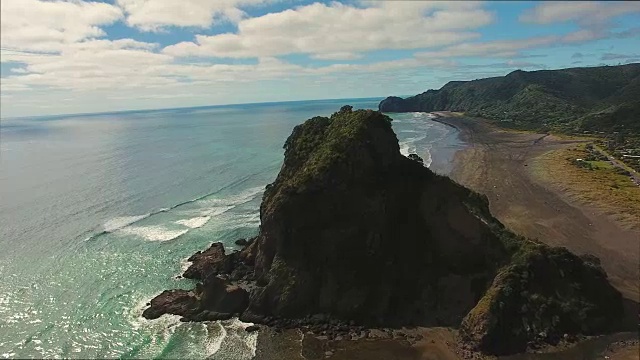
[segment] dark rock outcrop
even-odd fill
[[[412,324],[457,325],[475,303],[501,263],[507,261],[510,252],[489,227],[502,228],[490,215],[484,198],[434,173],[400,154],[397,139],[391,127],[390,119],[376,111],[339,111],[330,118],[314,118],[295,128],[285,145],[285,161],[276,181],[266,189],[261,208],[261,230],[256,242],[255,275],[262,286],[252,294],[249,312],[284,318],[299,318],[309,314],[326,314],[368,325]],[[468,210],[477,209],[477,215]]]
[[[408,155],[409,160],[410,159],[419,162],[420,164],[424,164],[424,160],[419,156],[416,154],[412,154],[414,153]]]
[[[233,315],[238,316],[248,307],[249,295],[246,290],[223,279],[212,275],[202,283],[198,284],[195,289],[190,291],[182,290],[166,290],[150,301],[150,306],[142,314],[145,318],[152,319],[158,318],[163,314],[172,314],[182,316],[184,321],[209,321],[230,319]]]
[[[412,110],[408,110],[413,106],[409,102],[402,98],[394,96],[390,96],[381,101],[379,105],[380,111],[389,112],[407,112]]]
[[[191,293],[177,290],[160,294],[145,312],[146,317],[156,317],[163,312],[181,315],[187,320],[206,320],[239,312],[241,320],[281,327],[310,326],[312,330],[342,336],[355,327],[370,326],[433,325],[461,327],[461,338],[471,348],[489,353],[505,353],[521,351],[543,331],[549,338],[562,333],[595,333],[607,331],[621,315],[621,295],[609,285],[603,271],[592,261],[587,262],[563,249],[553,249],[515,235],[489,214],[487,198],[432,172],[418,161],[402,156],[389,118],[378,112],[344,107],[329,118],[316,117],[295,128],[285,144],[285,159],[277,179],[266,188],[260,208],[261,224],[259,235],[241,251],[226,255],[220,243],[192,257],[194,269],[184,275],[203,280]]]
[[[250,333],[253,332],[254,332],[259,330],[259,326],[255,325],[251,325],[247,327],[246,326],[245,331]]]
[[[461,337],[472,349],[495,354],[507,354],[521,351],[535,342],[556,344],[562,337],[577,334],[592,335],[612,330],[616,323],[614,319],[620,319],[623,315],[620,294],[610,286],[602,269],[597,263],[587,263],[564,248],[552,248],[541,245],[535,245],[516,256],[511,263],[500,271],[483,297],[463,321],[460,330]]]
[[[197,252],[188,259],[192,263],[183,274],[183,277],[191,279],[203,280],[211,274],[224,273],[229,272],[232,268],[233,263],[231,257],[225,256],[225,250],[222,243],[213,243],[211,247],[203,252]]]
[[[193,291],[179,290],[166,290],[151,300],[149,308],[145,309],[142,315],[148,319],[155,319],[164,314],[174,314],[184,316],[191,314],[198,308],[198,303],[197,299],[194,295]]]
[[[196,287],[196,291],[199,296],[199,302],[200,308],[220,313],[231,314],[240,314],[247,308],[249,300],[249,295],[247,291],[239,286],[230,284],[226,281],[218,277],[213,276],[204,281],[201,286],[200,284]]]

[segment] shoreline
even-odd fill
[[[437,119],[459,128],[461,139],[469,145],[455,154],[450,178],[489,197],[491,211],[500,221],[517,233],[532,238],[537,238],[550,246],[563,246],[578,254],[590,253],[599,257],[612,283],[627,298],[636,302],[640,300],[638,263],[640,259],[638,244],[640,230],[625,228],[611,217],[592,206],[584,204],[570,197],[566,189],[560,189],[534,173],[536,160],[549,151],[563,149],[589,141],[584,139],[564,139],[554,135],[517,132],[500,129],[480,119],[473,119],[460,116],[452,116]]]
[[[637,334],[638,306],[640,299],[640,271],[637,265],[640,261],[640,249],[638,245],[640,230],[625,228],[621,223],[589,204],[582,203],[571,196],[569,192],[535,173],[536,161],[549,151],[565,149],[591,140],[576,138],[565,138],[553,135],[504,130],[484,120],[439,112],[434,120],[458,129],[461,140],[467,145],[455,153],[450,177],[455,181],[488,197],[492,214],[506,226],[520,235],[537,239],[551,246],[562,246],[579,255],[592,254],[597,256],[606,272],[612,285],[620,291],[625,299],[625,327]],[[609,359],[630,359],[629,354],[638,355],[638,341],[611,349],[607,347]]]
[[[452,161],[453,165],[460,162],[456,158],[458,153],[474,146],[473,136],[473,132],[478,130],[479,126],[471,122],[465,121],[460,119],[464,119],[471,120],[457,113],[445,112],[435,112],[430,113],[436,116],[430,120],[443,124],[457,130],[459,140],[464,144],[464,148],[456,152]],[[483,126],[488,126],[492,127],[496,130],[501,132],[501,129],[495,128],[495,126],[484,123]]]
[[[432,112],[434,113],[429,113],[434,115],[436,117],[430,118],[431,120],[451,127],[461,132],[464,130],[459,126],[446,120],[447,119],[453,117],[448,117],[439,112]]]

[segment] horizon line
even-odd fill
[[[92,115],[103,115],[125,113],[147,112],[160,111],[203,108],[226,107],[244,105],[259,105],[274,104],[291,103],[315,101],[346,100],[380,99],[388,97],[389,95],[385,96],[362,97],[348,98],[330,98],[314,99],[298,100],[276,101],[254,102],[235,103],[225,104],[205,105],[187,106],[181,107],[159,108],[134,109],[99,112],[67,113],[44,115],[32,115],[22,116],[0,117],[0,120],[32,119],[43,118],[68,117],[72,117]],[[403,95],[400,97],[410,96],[412,95]]]

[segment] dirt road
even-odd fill
[[[607,157],[611,164],[616,167],[622,170],[629,172],[629,176],[636,185],[640,186],[640,175],[637,174],[637,172],[604,150],[597,146],[593,146],[598,152]]]

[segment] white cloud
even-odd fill
[[[634,59],[638,59],[640,58],[640,54],[620,54],[610,53],[606,53],[601,56],[600,60],[619,60]]]
[[[613,37],[620,39],[624,39],[628,38],[639,37],[640,35],[640,26],[635,26],[637,27],[630,28],[626,30],[613,34]]]
[[[271,56],[300,53],[326,59],[353,58],[356,53],[380,49],[412,49],[446,45],[475,38],[480,35],[470,31],[493,22],[493,14],[483,9],[479,3],[411,2],[390,1],[386,2],[370,2],[374,7],[359,8],[338,3],[328,5],[317,3],[240,21],[237,33],[229,33],[210,36],[198,35],[195,42],[184,42],[166,47],[163,52],[175,56],[204,56],[237,58]]]
[[[171,63],[173,59],[169,56],[149,51],[157,45],[126,39],[113,41],[105,40],[93,40],[68,45],[58,54],[37,54],[12,51],[3,51],[2,56],[3,62],[12,62],[23,63],[25,67],[19,68],[20,75],[6,76],[0,84],[2,91],[9,91],[36,86],[77,90],[91,90],[99,88],[109,88],[116,89],[124,87],[151,86],[172,83],[169,79],[157,75],[156,68]]]
[[[153,51],[155,44],[139,42],[129,39],[112,41],[106,40],[92,40],[69,45],[58,54],[38,54],[10,51],[3,52],[3,61],[24,64],[0,83],[1,93],[13,93],[47,89],[52,92],[60,90],[73,91],[78,94],[106,91],[117,94],[133,92],[128,98],[148,99],[152,97],[161,98],[152,94],[170,89],[189,93],[200,88],[208,89],[225,84],[232,84],[235,88],[243,84],[248,88],[259,85],[261,81],[279,81],[295,79],[302,82],[311,82],[322,79],[326,76],[336,76],[365,77],[389,71],[400,71],[424,67],[434,68],[452,67],[456,63],[443,59],[418,59],[412,58],[366,64],[335,64],[318,67],[309,67],[288,63],[274,57],[261,57],[256,64],[192,64],[176,63],[171,56]]]
[[[62,1],[2,0],[2,63],[11,63],[0,84],[3,113],[34,112],[96,111],[131,108],[203,105],[207,104],[313,98],[348,96],[385,95],[378,93],[402,89],[401,93],[418,92],[429,86],[439,86],[438,68],[444,81],[503,74],[506,68],[541,68],[545,65],[518,61],[527,56],[524,51],[607,38],[628,38],[638,35],[638,27],[614,34],[604,26],[585,26],[605,21],[586,22],[586,18],[602,5],[579,4],[579,17],[561,9],[553,17],[540,10],[533,10],[522,20],[532,22],[575,20],[581,26],[572,33],[515,40],[479,41],[477,30],[495,19],[479,2],[362,1],[354,5],[317,3],[248,19],[242,9],[272,0],[115,0],[122,8],[108,4],[77,0]],[[124,19],[131,26],[150,31],[169,31],[176,26],[207,28],[219,21],[237,21],[237,31],[213,36],[196,35],[194,42],[184,42],[161,49],[159,44],[128,39],[103,39],[105,26]],[[420,53],[395,60],[374,62],[367,52],[388,49],[419,49]],[[289,54],[305,54],[314,59],[325,60],[327,65],[317,66],[295,64],[284,61],[280,56]],[[502,58],[488,65],[460,59],[467,57]],[[220,60],[215,57],[256,59],[254,63]],[[597,19],[610,19],[617,10],[605,10]],[[632,6],[618,3],[612,6],[617,9]],[[384,89],[370,84],[385,84]],[[196,61],[191,56],[203,57]]]
[[[516,40],[500,40],[494,41],[458,44],[434,51],[420,52],[415,55],[419,58],[471,57],[505,58],[518,57],[524,57],[523,51],[527,50],[582,43],[612,37],[616,37],[617,33],[606,31],[582,29],[562,35],[554,35],[534,37]]]
[[[441,50],[417,53],[416,57],[425,58],[472,57],[492,57],[501,58],[518,56],[521,50],[550,45],[559,40],[557,36],[546,36],[542,37],[537,37],[519,40],[507,40],[472,43],[464,43],[447,47]]]
[[[617,2],[613,1],[599,2],[566,1],[568,2],[541,2],[532,9],[524,13],[520,16],[520,20],[527,23],[544,24],[571,21],[575,21],[584,26],[598,26],[609,21],[612,18],[621,15],[640,11],[640,2],[631,1]]]
[[[93,40],[69,45],[58,54],[37,54],[14,51],[3,51],[2,61],[23,64],[0,82],[0,89],[3,93],[39,89],[61,89],[82,92],[94,92],[101,89],[118,93],[127,89],[138,89],[138,96],[142,97],[160,89],[228,83],[258,82],[264,80],[292,77],[309,76],[322,71],[284,62],[278,59],[269,57],[260,58],[257,64],[238,65],[234,64],[187,64],[175,63],[171,56],[153,51],[156,44],[140,42],[128,39],[114,41],[104,40]]]
[[[2,10],[0,14],[0,38],[3,49],[56,52],[60,50],[65,45],[83,40],[105,36],[104,32],[99,26],[111,24],[123,16],[121,9],[115,6],[103,3],[79,1],[49,1],[27,0],[2,0]]]
[[[377,62],[368,64],[336,64],[315,68],[309,68],[305,71],[315,74],[350,73],[352,74],[363,73],[367,74],[378,73],[403,69],[406,70],[424,67],[433,68],[451,68],[457,65],[456,61],[445,59],[414,58],[407,58],[397,60]]]
[[[311,58],[321,60],[354,60],[359,59],[363,57],[361,54],[358,54],[350,52],[336,52],[338,53],[333,53],[315,54],[311,56]]]
[[[604,38],[608,36],[608,32],[598,30],[582,29],[583,30],[578,30],[565,35],[560,37],[559,41],[566,44],[573,43],[579,43],[596,40]]]
[[[528,62],[515,60],[506,60],[508,61],[498,63],[482,64],[474,64],[460,65],[456,67],[456,70],[475,69],[491,69],[495,68],[500,69],[544,69],[547,67],[542,64]]]
[[[269,0],[117,0],[118,5],[122,7],[127,15],[126,20],[127,24],[145,31],[157,31],[170,26],[208,28],[217,20],[227,20],[238,23],[246,15],[240,7],[253,6],[267,2]]]

